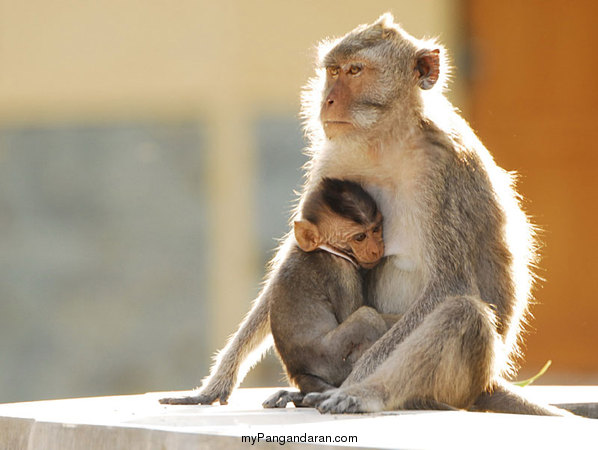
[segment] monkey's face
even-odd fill
[[[326,85],[321,106],[320,117],[326,136],[330,139],[350,135],[371,128],[378,120],[387,103],[384,93],[376,88],[380,85],[380,74],[374,63],[363,58],[353,58],[347,61],[331,62],[326,68]]]
[[[326,137],[332,140],[342,137],[353,139],[356,135],[369,140],[381,131],[388,130],[394,120],[401,121],[403,117],[412,117],[413,111],[421,107],[420,91],[432,88],[439,78],[440,50],[430,48],[425,44],[403,34],[390,15],[385,15],[372,25],[358,28],[330,46],[321,44],[322,56],[320,66],[326,74],[319,102],[319,117]]]
[[[379,212],[375,220],[371,223],[364,225],[355,222],[346,218],[335,216],[332,221],[322,225],[323,236],[325,243],[331,247],[340,251],[355,260],[355,262],[365,269],[370,269],[376,266],[380,261],[384,255],[384,248],[382,222],[382,217]]]

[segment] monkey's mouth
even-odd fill
[[[351,135],[354,132],[355,128],[354,124],[352,122],[340,120],[323,120],[323,126],[324,132],[328,139],[334,139],[338,137],[347,136]]]
[[[378,259],[374,261],[363,261],[359,260],[355,254],[352,249],[342,250],[338,249],[339,252],[342,253],[345,258],[349,260],[355,265],[367,270],[372,269],[377,266],[382,258]]]
[[[355,265],[360,267],[364,269],[371,269],[377,265],[380,262],[381,258],[373,261],[363,261],[358,258],[353,250],[349,248],[350,249],[337,250],[343,253],[346,258],[351,260]]]
[[[341,250],[337,250],[342,253],[345,257],[353,262],[353,264],[367,270],[374,268],[381,260],[381,258],[374,261],[362,261],[357,257],[352,249]]]
[[[380,260],[375,260],[377,261],[369,262],[359,262],[359,264],[362,268],[367,269],[371,269],[378,265],[378,262],[379,264]]]

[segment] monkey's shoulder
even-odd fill
[[[278,273],[279,282],[292,288],[295,284],[305,286],[306,282],[316,287],[323,287],[339,283],[343,284],[349,280],[352,282],[357,281],[361,282],[362,276],[359,270],[351,262],[322,250],[318,250],[311,252],[305,252],[295,245],[285,260],[282,264],[281,269]]]
[[[419,146],[424,150],[425,158],[428,162],[427,167],[437,174],[447,175],[450,177],[459,176],[463,182],[471,182],[479,185],[482,180],[490,184],[487,171],[502,171],[494,162],[488,151],[468,125],[458,114],[452,112],[449,130],[442,129],[432,121],[426,120],[421,122],[422,140]]]
[[[300,302],[304,303],[324,302],[329,304],[335,310],[340,300],[347,302],[346,298],[350,298],[352,303],[357,302],[362,296],[363,277],[359,270],[350,262],[324,251],[317,250],[312,252],[305,252],[295,246],[289,253],[277,273],[272,286],[273,290],[272,302],[280,304]],[[349,308],[355,306],[351,304]]]
[[[481,226],[502,220],[501,204],[504,200],[498,193],[510,198],[516,195],[511,187],[511,179],[509,174],[496,165],[489,153],[463,119],[456,114],[451,127],[448,131],[441,129],[431,121],[422,122],[423,140],[422,147],[426,161],[425,182],[422,188],[422,197],[436,204],[426,206],[429,211],[440,211],[452,219],[471,224],[476,223]]]

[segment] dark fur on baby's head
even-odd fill
[[[317,187],[308,196],[303,204],[302,213],[303,218],[314,224],[318,224],[320,218],[327,209],[342,217],[361,225],[365,225],[374,222],[378,214],[378,209],[374,200],[358,183],[346,180],[328,178],[324,178]]]

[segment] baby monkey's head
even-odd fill
[[[310,252],[320,248],[342,254],[362,267],[368,269],[372,268],[380,261],[384,254],[384,244],[382,236],[382,217],[373,198],[357,183],[338,179],[324,178],[315,189],[308,194],[304,201],[301,212],[302,220],[294,221],[294,231],[296,240],[299,246],[303,251]]]

